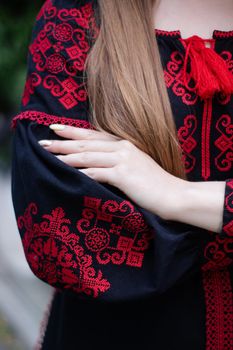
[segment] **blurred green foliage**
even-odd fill
[[[18,110],[24,86],[26,75],[26,69],[28,45],[31,38],[32,28],[37,14],[44,1],[42,0],[1,0],[0,5],[0,169],[8,168],[9,164],[10,144],[10,139],[11,133],[9,129],[9,124],[12,117]]]
[[[36,1],[26,0],[14,1],[1,1],[0,8],[0,82],[1,80],[0,89],[0,112],[5,114],[10,112],[15,109],[20,100],[22,92],[25,76],[27,49],[27,47],[30,40],[32,27],[35,20],[35,17],[43,1]]]
[[[16,335],[13,330],[9,327],[7,320],[5,319],[0,315],[0,346],[1,350],[3,345],[4,346],[4,350],[23,350],[24,348],[21,342],[21,341],[18,340]]]

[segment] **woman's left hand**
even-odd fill
[[[136,147],[133,143],[106,132],[70,126],[65,126],[63,130],[57,130],[56,127],[49,127],[58,135],[69,140],[40,140],[39,142],[44,148],[50,152],[60,154],[55,156],[68,165],[73,167],[84,168],[78,170],[99,182],[105,182],[118,188],[123,192],[138,205],[159,215],[170,220],[169,212],[174,210],[173,206],[178,204],[178,196],[182,187],[186,181],[180,179],[168,173],[160,166],[147,154]],[[59,124],[57,128],[61,129],[63,127]],[[48,145],[50,141],[52,145]]]

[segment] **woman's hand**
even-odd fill
[[[186,181],[180,179],[168,173],[161,167],[147,154],[139,149],[132,143],[109,133],[94,130],[56,124],[49,127],[58,135],[69,140],[40,140],[39,142],[44,148],[50,152],[60,154],[55,156],[69,166],[86,169],[78,169],[82,172],[93,179],[99,182],[105,182],[118,188],[137,204],[142,207],[168,219],[170,218],[169,214],[179,202],[178,197],[183,185]]]

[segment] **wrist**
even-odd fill
[[[160,212],[157,214],[160,216],[164,219],[167,220],[174,220],[179,221],[179,219],[182,215],[183,210],[184,210],[187,205],[187,194],[189,190],[190,182],[176,177],[171,177],[169,183],[170,185],[165,196],[164,197],[164,203],[165,205],[160,208]]]
[[[178,183],[178,186],[174,187],[173,199],[171,196],[169,203],[171,203],[170,208],[168,208],[166,219],[178,221],[186,223],[216,232],[221,230],[223,210],[224,200],[225,181],[204,181],[196,182],[184,180]],[[174,199],[175,191],[177,195],[177,199]]]

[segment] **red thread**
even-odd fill
[[[224,215],[223,224],[224,222],[223,228],[223,232],[225,232],[229,238],[231,244],[233,244],[233,221],[232,217],[233,213],[233,179],[227,179],[226,182],[225,196],[224,211]]]
[[[229,193],[229,196],[226,195],[224,206],[224,222],[226,223],[223,227],[223,231],[230,237],[223,238],[211,232],[209,233],[214,235],[214,240],[208,243],[205,248],[204,255],[207,261],[202,267],[203,277],[203,285],[205,293],[206,309],[206,350],[232,350],[233,346],[233,297],[230,273],[228,270],[228,266],[232,265],[233,260],[232,259],[233,230],[232,225],[233,220],[228,220],[226,213],[230,213],[229,217],[230,219],[233,211],[232,202],[228,197],[231,197],[233,193],[233,179],[226,179],[226,194]]]
[[[69,289],[77,293],[82,293],[96,298],[110,289],[111,285],[109,281],[103,277],[103,272],[99,269],[100,265],[110,264],[141,268],[143,264],[144,256],[154,235],[149,225],[145,222],[141,213],[137,211],[133,204],[126,200],[119,202],[112,200],[105,201],[100,198],[84,196],[81,215],[76,211],[76,224],[66,217],[66,213],[62,207],[56,207],[48,214],[41,215],[43,219],[35,220],[34,216],[38,216],[38,207],[33,201],[28,205],[23,215],[17,217],[17,223],[22,239],[23,247],[28,264],[35,275],[52,286],[58,288]],[[74,231],[69,227],[73,224]]]
[[[17,121],[20,120],[29,120],[34,121],[40,124],[47,126],[51,124],[58,123],[83,128],[88,128],[95,129],[93,125],[91,125],[88,121],[79,119],[74,119],[61,116],[57,116],[38,111],[27,111],[20,113],[13,118],[11,122],[11,129],[17,128],[16,127]]]
[[[183,54],[178,51],[177,51],[172,52],[172,53],[164,71],[164,77],[167,88],[171,88],[175,95],[181,98],[184,104],[188,105],[194,105],[197,101],[198,97],[193,91],[187,90],[184,83],[183,76],[183,65],[184,59]]]
[[[194,135],[197,128],[197,117],[194,115],[189,115],[184,118],[184,125],[180,127],[177,131],[178,138],[183,151],[182,159],[184,163],[186,173],[190,173],[194,168],[196,163],[196,157],[191,154],[196,147],[197,146],[197,142],[193,136]]]
[[[53,6],[51,1],[47,0],[37,17],[38,22],[43,16],[43,27],[39,29],[36,36],[29,46],[30,61],[33,67],[29,70],[33,72],[28,75],[22,100],[23,107],[29,104],[31,95],[35,92],[36,87],[41,87],[50,91],[50,93],[65,109],[70,110],[77,106],[81,103],[87,101],[88,95],[87,96],[86,78],[84,70],[84,66],[90,46],[90,42],[94,40],[97,36],[99,31],[95,21],[94,12],[91,2],[77,8],[66,9],[66,8],[59,9]],[[39,23],[35,28],[39,27]]]
[[[233,348],[233,297],[232,293],[231,280],[229,271],[226,268],[219,271],[204,271],[202,277],[203,275],[203,285],[205,294],[206,308],[206,350],[232,350]]]
[[[233,30],[228,31],[214,30],[213,35],[214,38],[228,38],[233,37]]]
[[[93,267],[93,261],[92,256],[86,253],[84,248],[80,242],[80,238],[78,234],[70,231],[69,227],[71,223],[70,219],[66,218],[64,210],[60,207],[53,209],[51,213],[43,215],[43,220],[39,223],[34,221],[33,215],[38,214],[38,209],[36,204],[32,202],[28,206],[25,211],[24,215],[17,217],[17,224],[22,236],[22,241],[25,254],[28,264],[35,275],[52,286],[71,290],[78,293],[82,293],[97,298],[100,294],[104,293],[109,289],[111,285],[107,279],[103,278],[102,271]]]
[[[220,116],[216,123],[216,130],[219,132],[220,136],[215,140],[214,144],[218,149],[220,151],[219,153],[215,158],[215,164],[218,170],[222,172],[230,171],[232,167],[233,159],[232,155],[233,135],[232,131],[233,129],[233,124],[231,118],[231,116],[227,114],[223,114],[225,115]]]
[[[178,30],[171,31],[165,30],[163,30],[155,28],[154,31],[157,36],[161,36],[165,37],[163,36],[170,37],[181,37],[181,32]]]
[[[211,43],[215,41],[214,39],[203,39],[196,35],[192,36],[192,37],[182,40],[186,45],[186,52],[184,62],[184,83],[187,89],[191,91],[195,91],[202,99],[207,99],[212,97],[216,93],[222,92],[226,95],[233,93],[233,77],[226,64],[223,58],[212,49],[205,46],[205,42],[209,42]],[[194,86],[191,87],[188,83],[191,77],[194,81]],[[190,70],[188,73],[188,62],[190,62]]]
[[[42,80],[39,74],[38,74],[34,72],[35,73],[33,73],[27,77],[26,83],[24,89],[23,95],[22,98],[22,102],[23,106],[25,106],[29,103],[30,99],[30,96],[35,92],[35,88],[41,84]]]
[[[155,28],[154,31],[158,36],[176,37],[181,39],[183,40],[180,30],[164,30]],[[233,37],[233,30],[228,31],[224,31],[215,29],[212,34],[212,37],[213,39],[218,38],[224,38],[222,39]],[[211,39],[204,39],[204,38],[202,39],[206,41],[209,40],[213,40]]]
[[[141,268],[143,263],[144,255],[149,246],[149,241],[153,238],[153,234],[140,212],[136,212],[134,207],[130,202],[125,200],[119,203],[113,200],[109,200],[102,203],[100,199],[84,196],[84,208],[82,211],[82,218],[77,221],[77,230],[84,235],[86,247],[96,254],[96,258],[99,264],[103,264],[105,265],[110,263],[118,265],[125,263],[127,265]],[[103,228],[103,220],[106,228]],[[99,220],[100,222],[98,227]]]
[[[202,163],[201,174],[203,179],[206,180],[210,177],[211,168],[210,167],[210,139],[212,112],[212,98],[210,98],[204,101],[203,116],[202,128],[201,139],[201,147]]]

